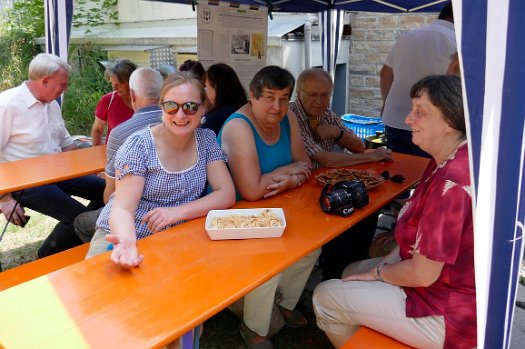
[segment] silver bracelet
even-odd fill
[[[377,280],[382,282],[386,282],[382,279],[381,275],[381,271],[383,267],[388,263],[384,262],[377,265],[376,270]]]

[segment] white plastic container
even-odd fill
[[[211,240],[238,239],[265,238],[278,237],[282,236],[282,235],[286,226],[286,222],[283,210],[280,208],[256,208],[252,209],[240,209],[218,210],[212,210],[208,213],[205,224],[205,228]],[[237,228],[228,228],[222,229],[212,228],[212,219],[215,217],[222,217],[236,214],[244,216],[257,215],[266,210],[269,210],[282,220],[283,226],[261,227]]]

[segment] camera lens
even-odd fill
[[[321,207],[324,212],[330,212],[332,205],[330,194],[326,194],[328,195],[325,195],[321,198],[320,203]]]
[[[321,208],[327,213],[337,209],[341,207],[346,206],[351,203],[352,196],[343,189],[337,189],[323,196],[320,201]]]

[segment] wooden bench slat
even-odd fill
[[[0,273],[0,291],[4,290],[22,283],[52,272],[81,261],[85,258],[89,245],[88,243],[67,250],[41,259],[40,259],[27,263]]]

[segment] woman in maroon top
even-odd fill
[[[345,269],[342,280],[330,280],[319,285],[314,292],[314,307],[319,327],[324,330],[334,345],[339,348],[362,325],[375,329],[409,345],[420,348],[474,348],[476,344],[476,316],[472,206],[468,156],[460,79],[455,76],[430,76],[415,84],[411,89],[412,109],[405,121],[412,129],[412,141],[433,156],[416,190],[399,214],[395,234],[399,247],[385,257],[354,263]]]

